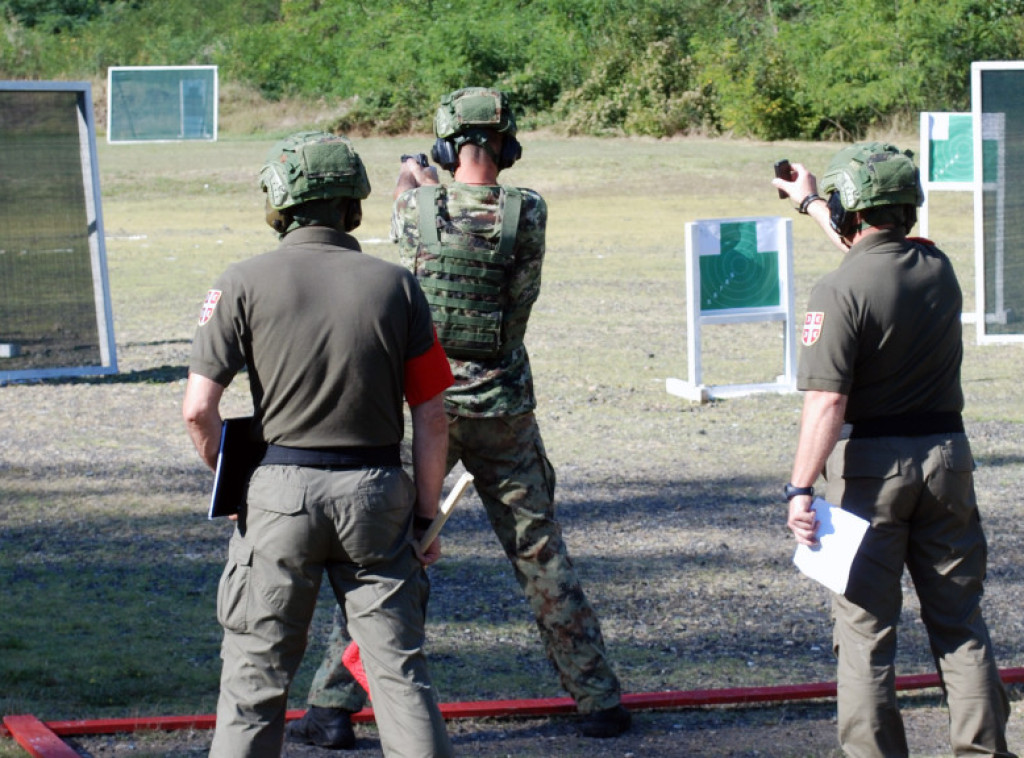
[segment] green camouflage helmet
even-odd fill
[[[516,135],[516,124],[507,93],[496,89],[480,87],[471,87],[455,91],[442,97],[434,122],[435,135],[440,139],[454,138],[458,144],[458,136],[472,129],[487,129],[511,136]]]
[[[273,209],[282,210],[313,200],[333,198],[346,198],[365,199],[370,193],[370,185],[363,163],[347,138],[323,132],[299,132],[280,141],[272,147],[260,172],[260,187],[267,195],[267,202]]]
[[[874,207],[890,205],[912,205],[918,207],[922,205],[924,198],[919,178],[919,171],[913,160],[913,152],[909,150],[901,151],[892,144],[880,142],[866,142],[856,144],[842,150],[832,159],[822,179],[822,190],[826,196],[834,191],[838,192],[841,204],[846,211],[859,211]]]

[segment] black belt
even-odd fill
[[[965,431],[961,414],[957,412],[932,412],[934,413],[905,414],[865,419],[843,425],[840,434],[840,439],[870,438],[877,437],[916,437],[936,434],[961,433]]]
[[[328,448],[298,448],[269,444],[259,465],[291,465],[329,469],[356,469],[401,466],[400,448],[398,444],[379,446],[355,446]]]

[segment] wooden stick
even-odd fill
[[[464,472],[440,507],[438,513],[418,543],[417,548],[421,553],[434,541],[449,517],[456,504],[461,498],[467,488],[473,481],[474,477],[470,473]]]

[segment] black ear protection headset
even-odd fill
[[[453,138],[437,138],[431,150],[431,156],[434,162],[446,170],[453,172],[458,162],[458,149]],[[522,147],[514,135],[503,134],[501,151],[496,157],[492,154],[499,170],[510,168],[522,156]]]
[[[852,237],[855,231],[855,218],[854,214],[847,211],[843,206],[838,191],[832,191],[829,195],[827,202],[829,213],[831,227],[843,238]]]
[[[457,150],[452,140],[437,138],[431,150],[431,157],[434,162],[446,170],[453,171],[457,162]]]

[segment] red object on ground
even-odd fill
[[[836,693],[836,682],[815,683],[727,689],[633,693],[623,695],[622,703],[629,710],[667,710],[731,704],[735,705],[832,698]],[[122,733],[143,730],[209,729],[214,727],[215,715],[199,716],[147,717],[88,721],[57,721],[44,724],[55,735],[81,735]],[[570,697],[448,703],[439,706],[445,719],[555,715],[576,713],[576,705]],[[895,689],[902,691],[939,687],[940,681],[936,673],[897,677]],[[1000,669],[1001,680],[1007,684],[1024,684],[1024,668]],[[368,722],[373,720],[372,709],[367,708],[353,715],[352,722]],[[40,758],[77,758],[77,753],[32,753]],[[8,716],[3,719],[6,726],[11,720],[25,719],[40,724],[34,716]],[[294,710],[285,713],[288,720],[300,718],[306,711]],[[2,733],[15,731],[9,726]]]
[[[4,726],[18,744],[36,758],[80,758],[79,754],[62,741],[57,735],[42,722],[32,715],[11,715],[3,718]]]
[[[362,687],[365,692],[369,693],[369,689],[368,680],[361,659],[360,650],[354,641],[349,643],[344,652],[342,658],[343,665],[347,668],[354,678]]]

